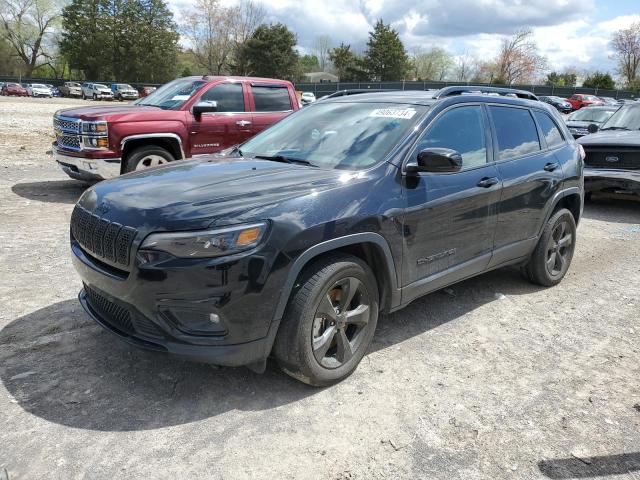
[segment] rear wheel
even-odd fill
[[[132,151],[126,158],[124,171],[125,173],[140,170],[165,164],[174,161],[175,159],[171,153],[165,149],[158,146],[150,145],[146,146],[140,147]]]
[[[341,381],[353,372],[368,349],[375,331],[378,315],[378,287],[371,269],[359,258],[347,255],[336,255],[315,263],[305,270],[299,280],[300,287],[295,291],[288,305],[274,345],[274,354],[284,372],[305,383],[315,386],[326,386]]]
[[[569,268],[575,248],[576,238],[576,224],[572,213],[568,210],[563,208],[554,213],[545,226],[542,234],[530,260],[523,269],[525,276],[533,283],[548,287],[556,285],[562,280]]]

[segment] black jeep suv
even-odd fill
[[[370,345],[380,313],[398,310],[419,297],[453,283],[505,265],[521,265],[528,279],[545,287],[559,283],[569,268],[576,240],[576,228],[583,206],[583,154],[555,110],[543,103],[518,97],[519,91],[491,89],[491,96],[478,87],[471,93],[452,87],[436,92],[380,92],[329,99],[309,106],[227,152],[130,174],[94,185],[81,196],[71,218],[71,245],[74,263],[85,285],[78,298],[93,320],[134,345],[216,364],[263,369],[271,354],[288,374],[311,385],[327,385],[343,379],[355,369]]]

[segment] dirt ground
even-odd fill
[[[1,98],[0,108],[0,290],[0,476],[4,466],[11,479],[329,479],[418,479],[640,478],[640,203],[604,200],[587,204],[578,232],[578,245],[571,269],[562,284],[549,290],[530,285],[513,269],[498,270],[420,299],[405,309],[380,319],[373,347],[354,374],[339,385],[324,389],[311,388],[292,380],[270,364],[265,374],[187,363],[134,349],[101,329],[84,314],[75,297],[82,286],[71,265],[67,228],[72,208],[85,186],[64,176],[47,153],[52,138],[51,116],[56,109],[82,101]]]

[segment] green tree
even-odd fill
[[[615,83],[613,79],[609,73],[604,73],[596,71],[586,77],[583,83],[583,87],[591,88],[606,89],[615,89]]]
[[[349,82],[368,81],[368,74],[365,69],[364,61],[351,51],[351,45],[342,43],[340,45],[329,52],[329,57],[337,74],[342,82]]]
[[[86,78],[94,80],[115,80],[135,82],[163,82],[174,77],[176,72],[179,35],[171,12],[163,0],[73,0],[63,11],[63,31],[60,47],[62,52],[68,60],[71,68],[83,71]]]
[[[393,81],[402,80],[409,68],[410,63],[403,44],[400,39],[397,31],[392,29],[390,25],[385,25],[382,20],[378,20],[373,31],[369,32],[369,38],[364,60],[364,64],[371,75],[382,81]]]
[[[246,64],[251,75],[292,80],[294,79],[298,70],[298,53],[294,48],[297,42],[295,34],[288,29],[285,25],[278,23],[269,25],[260,25],[248,41],[247,40],[242,48],[242,63]]]
[[[548,74],[545,81],[545,85],[550,86],[558,86],[556,87],[570,86],[572,87],[576,85],[577,81],[577,75],[573,72],[556,73],[555,71]]]
[[[318,59],[315,55],[304,55],[299,58],[299,69],[301,73],[305,73],[316,72],[320,71],[320,65]]]

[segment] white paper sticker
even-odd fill
[[[371,117],[387,118],[406,119],[410,119],[416,114],[416,110],[408,109],[384,108],[386,109],[377,109],[372,111],[369,115]]]
[[[171,101],[184,101],[189,99],[190,97],[190,95],[176,95],[172,97]]]

